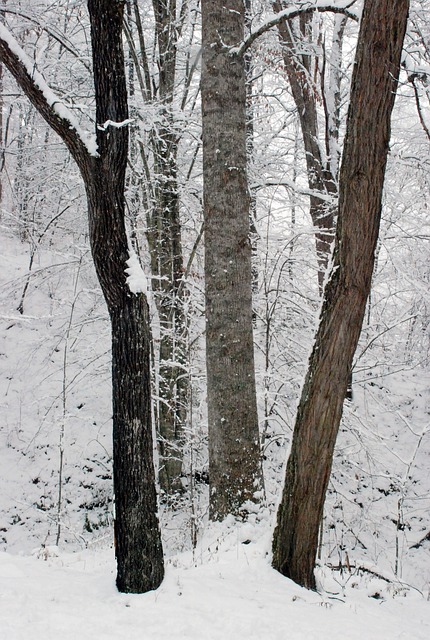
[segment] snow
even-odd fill
[[[405,323],[428,312],[414,300],[426,301],[428,276],[425,250],[411,248],[408,260],[404,243],[390,250],[394,268],[382,275],[372,294],[372,307],[357,359],[353,399],[345,409],[325,511],[322,562],[317,571],[319,593],[305,591],[270,568],[270,542],[294,410],[311,334],[305,319],[292,320],[293,303],[308,295],[307,283],[300,291],[300,283],[310,278],[308,266],[295,255],[297,297],[292,287],[272,331],[277,341],[270,371],[272,386],[260,390],[269,397],[276,385],[278,415],[272,414],[265,444],[265,490],[268,513],[250,512],[260,523],[207,524],[207,486],[197,481],[177,510],[162,505],[160,516],[166,560],[166,578],[157,591],[137,596],[119,594],[115,587],[115,562],[112,544],[111,413],[110,389],[109,322],[90,259],[82,237],[64,237],[65,222],[60,233],[38,247],[23,316],[16,311],[28,273],[28,246],[1,232],[0,279],[0,487],[0,640],[58,640],[180,639],[339,640],[412,640],[430,637],[430,607],[429,472],[430,448],[428,372],[415,353],[421,343],[407,338]],[[193,361],[195,389],[191,453],[193,466],[202,476],[207,468],[205,404],[198,387],[204,363]],[[50,105],[77,130],[90,154],[97,154],[95,143],[34,69],[34,65],[0,24],[0,35],[24,62]],[[59,432],[64,426],[64,478],[60,546],[56,548]],[[131,250],[125,269],[130,292],[147,292],[147,281],[136,254]],[[290,244],[313,233],[307,222],[297,222],[286,235],[283,257]],[[275,176],[261,184],[280,183],[300,194],[310,194],[299,174],[297,181]],[[404,185],[393,176],[391,201],[398,205],[409,188],[410,176],[405,172]],[[145,109],[142,131],[150,131],[163,115],[153,103]],[[412,199],[416,212],[407,219],[425,236],[417,211],[426,220],[424,206]],[[70,213],[70,225],[75,233],[87,227]],[[127,126],[129,122],[106,121],[101,128]],[[388,331],[399,325],[398,347]],[[406,296],[411,287],[421,288],[420,297]],[[341,572],[333,568],[337,563],[351,566]],[[266,374],[260,355],[260,381]],[[407,302],[390,295],[399,290]],[[285,199],[282,195],[282,216],[285,220]],[[7,230],[7,209],[1,224]],[[198,547],[191,548],[195,530]]]
[[[430,636],[430,603],[414,592],[389,592],[385,582],[372,578],[365,583],[362,578],[352,576],[336,582],[332,578],[326,579],[328,590],[319,594],[302,589],[272,569],[266,553],[267,537],[259,537],[257,527],[251,540],[242,541],[241,528],[249,535],[249,525],[215,525],[205,534],[194,553],[179,554],[168,561],[165,578],[158,590],[141,595],[118,594],[114,584],[115,568],[112,549],[87,550],[73,554],[50,550],[43,556],[16,556],[6,553],[0,553],[0,625],[3,637],[9,640],[28,640],[30,632],[32,640],[75,640],[79,637],[84,639],[105,640],[124,638],[128,640],[297,640],[425,640]]]
[[[0,39],[4,41],[15,56],[17,56],[26,69],[27,73],[33,80],[35,84],[40,90],[49,106],[55,111],[60,118],[68,122],[71,128],[75,130],[90,155],[98,157],[97,147],[95,135],[83,130],[74,114],[52,90],[48,85],[42,75],[35,69],[35,61],[30,58],[23,50],[15,39],[5,26],[0,23]]]
[[[97,125],[97,129],[104,131],[110,127],[115,128],[122,128],[128,126],[128,125],[133,123],[135,121],[132,119],[127,119],[120,122],[117,122],[112,120],[108,120],[102,124]]]
[[[147,293],[148,289],[147,283],[147,279],[143,271],[136,253],[131,248],[129,251],[129,258],[126,263],[127,267],[125,271],[127,275],[127,284],[131,292],[136,294],[139,293]]]
[[[422,640],[430,635],[430,542],[416,546],[428,533],[429,494],[428,489],[429,432],[428,427],[428,374],[421,370],[387,376],[372,367],[372,385],[356,381],[353,402],[348,405],[345,418],[351,429],[341,431],[327,505],[323,553],[325,565],[317,570],[319,593],[307,592],[271,569],[269,556],[274,513],[273,496],[279,497],[279,480],[283,475],[275,460],[285,460],[285,450],[274,443],[266,460],[265,488],[270,507],[251,514],[249,524],[236,523],[232,518],[219,525],[207,524],[207,496],[170,512],[163,506],[160,515],[166,559],[166,578],[157,591],[137,596],[119,594],[115,588],[110,465],[111,437],[108,352],[110,336],[104,306],[89,263],[79,267],[79,296],[74,297],[78,260],[61,258],[51,249],[39,248],[23,317],[16,311],[28,267],[27,246],[2,231],[0,263],[0,361],[3,373],[0,380],[0,640],[114,639],[173,640],[217,639],[252,640]],[[67,345],[65,456],[61,538],[59,548],[51,546],[55,542],[59,428],[63,420],[62,397],[64,350]],[[328,567],[344,559],[347,551],[352,570],[341,573]],[[131,276],[140,274],[138,257],[131,251],[127,267]],[[398,531],[394,523],[400,499],[405,530]],[[399,574],[409,585],[394,575],[396,539],[399,546]],[[191,522],[197,527],[197,548],[191,549]],[[75,299],[68,342],[64,339]],[[373,476],[365,471],[375,457]],[[370,348],[358,357],[362,361],[370,354]],[[339,505],[344,495],[341,518]]]

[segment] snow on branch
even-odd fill
[[[355,12],[350,9],[357,0],[340,0],[336,2],[336,0],[321,0],[318,2],[301,2],[289,7],[278,13],[272,18],[268,20],[255,30],[251,32],[247,38],[237,47],[230,48],[230,54],[239,56],[243,55],[248,49],[259,37],[284,20],[290,20],[304,13],[323,12],[340,13],[351,19],[358,21],[360,17],[359,13]]]
[[[54,29],[43,23],[36,18],[23,11],[3,6],[5,7],[0,7],[0,14],[10,14],[24,18],[26,20],[35,24],[63,47],[67,51],[77,59],[85,68],[89,72],[91,72],[91,66],[79,54],[73,47],[70,41],[65,34],[58,34]]]
[[[131,124],[135,121],[133,120],[135,119],[130,119],[130,118],[120,122],[109,120],[102,124],[98,124],[97,127],[99,130],[103,131],[107,130],[108,127],[118,128],[122,128]]]
[[[283,187],[292,191],[297,194],[316,198],[330,205],[334,205],[337,201],[337,197],[327,193],[304,187],[299,187],[293,180],[289,180],[284,177],[281,180],[273,179],[266,180],[260,183],[256,182],[251,185],[252,189],[260,189],[268,187]]]
[[[403,51],[401,65],[405,70],[408,76],[408,80],[411,81],[417,78],[423,81],[427,84],[430,84],[430,65],[421,62],[417,62],[410,53],[406,50]]]
[[[77,161],[83,160],[84,156],[98,156],[95,137],[82,129],[77,118],[67,106],[51,89],[40,72],[35,67],[35,62],[28,56],[5,26],[0,23],[0,59],[6,66],[28,98],[48,123],[62,138]]]

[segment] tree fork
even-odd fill
[[[114,489],[116,504],[115,522],[118,590],[125,592],[141,593],[158,587],[164,575],[162,544],[158,522],[153,460],[149,356],[150,350],[149,314],[144,293],[133,294],[128,288],[125,271],[129,255],[125,221],[124,187],[128,147],[128,111],[122,39],[122,23],[125,0],[87,0],[90,18],[95,92],[98,155],[89,148],[72,113],[59,101],[53,101],[53,94],[28,57],[0,24],[0,58],[34,106],[65,143],[81,171],[87,193],[90,245],[97,274],[107,305],[112,325],[113,455]],[[124,126],[109,126],[112,122]],[[60,102],[62,109],[55,107]]]

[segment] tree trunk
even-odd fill
[[[113,429],[113,442],[115,506],[115,528],[116,554],[118,561],[117,586],[121,592],[141,593],[158,587],[163,578],[163,557],[157,512],[157,499],[155,487],[155,476],[152,455],[153,446],[150,399],[151,395],[149,371],[150,365],[150,343],[149,314],[146,298],[141,294],[126,297],[122,306],[111,313],[112,329],[112,371],[114,424]]]
[[[297,26],[298,34],[294,35],[295,21],[291,20],[280,22],[278,26],[278,31],[283,50],[284,65],[287,72],[293,98],[297,108],[304,146],[309,188],[316,192],[336,196],[337,192],[336,176],[332,173],[329,161],[325,163],[321,152],[318,135],[317,92],[311,73],[311,55],[303,51],[304,47],[301,39],[307,40],[312,14],[304,14],[297,19]],[[322,200],[316,195],[311,195],[309,212],[315,229],[315,238],[318,267],[318,283],[321,294],[334,236],[334,208]],[[284,9],[288,3],[278,0],[274,2],[274,10],[279,13]]]
[[[96,125],[98,155],[91,153],[72,115],[64,104],[53,100],[41,76],[29,64],[16,41],[11,48],[9,35],[2,32],[0,39],[0,57],[39,112],[63,140],[80,168],[87,194],[90,242],[96,271],[109,311],[112,327],[113,445],[114,490],[116,504],[115,525],[118,590],[125,592],[141,593],[158,587],[163,577],[163,557],[157,510],[152,436],[149,357],[150,334],[147,304],[144,292],[132,293],[128,288],[125,271],[129,254],[125,223],[124,191],[128,146],[128,110],[122,39],[122,23],[125,0],[87,0],[90,19],[96,106]]]
[[[125,70],[122,46],[122,16],[125,2],[111,2],[107,0],[89,0],[93,54],[93,66],[96,100],[97,141],[100,158],[95,161],[97,168],[93,169],[92,180],[86,182],[88,196],[91,246],[96,269],[108,307],[112,325],[113,446],[116,554],[118,564],[117,585],[120,591],[139,593],[158,587],[163,577],[162,547],[157,517],[157,504],[153,458],[150,382],[150,336],[148,308],[144,293],[131,293],[127,287],[125,269],[128,256],[124,203],[125,175],[128,147],[128,126],[113,127],[106,124],[109,120],[118,123],[126,122],[128,115]]]
[[[273,567],[305,587],[315,588],[314,570],[318,540],[318,533],[323,514],[323,507],[351,364],[359,337],[370,288],[380,221],[382,192],[390,133],[390,120],[395,98],[402,46],[406,26],[409,4],[408,0],[365,0],[353,74],[343,159],[340,175],[339,211],[333,267],[325,292],[320,321],[297,414],[290,456],[287,465],[285,483],[273,540]]]
[[[152,287],[159,321],[160,335],[156,392],[157,398],[156,423],[159,453],[159,478],[161,488],[168,497],[182,491],[181,475],[183,462],[184,430],[187,414],[189,377],[187,367],[188,333],[187,319],[184,312],[184,298],[187,289],[183,286],[184,271],[181,234],[177,152],[180,135],[175,127],[173,112],[178,35],[182,26],[184,4],[178,17],[177,13],[176,0],[152,0],[154,15],[157,58],[158,84],[151,81],[139,9],[137,0],[132,0],[140,46],[140,54],[144,62],[145,89],[142,94],[145,101],[159,103],[158,117],[149,138],[149,147],[153,155],[152,196],[149,206],[147,235],[151,259]]]
[[[252,322],[250,216],[250,201],[246,170],[246,109],[245,66],[243,58],[230,54],[227,47],[237,45],[243,40],[245,11],[243,0],[202,0],[203,65],[201,82],[203,123],[203,162],[205,241],[206,323],[206,354],[208,394],[210,513],[211,519],[222,519],[229,514],[241,515],[246,513],[246,500],[256,501],[262,484],[260,461],[258,420],[256,401]]]
[[[171,496],[182,489],[180,477],[182,471],[184,436],[188,396],[187,345],[187,320],[184,313],[184,294],[183,279],[184,275],[179,210],[179,197],[177,181],[177,142],[170,111],[164,111],[165,124],[160,126],[153,134],[155,186],[154,190],[155,198],[149,229],[150,246],[154,297],[159,318],[160,334],[158,377],[158,392],[159,400],[157,416],[157,429],[159,441],[160,463],[160,485],[167,495]]]

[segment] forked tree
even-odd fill
[[[96,271],[110,315],[112,335],[113,455],[115,510],[115,536],[117,563],[117,586],[120,591],[138,593],[157,588],[163,579],[163,554],[158,520],[153,455],[150,379],[150,330],[147,300],[143,290],[132,292],[128,286],[126,273],[129,251],[125,220],[124,188],[128,148],[128,106],[122,42],[122,31],[125,0],[88,0],[91,30],[96,109],[96,129],[97,151],[89,143],[66,105],[51,91],[31,59],[23,51],[4,26],[0,24],[0,60],[15,78],[20,87],[52,128],[63,140],[80,169],[87,194],[90,243]]]
[[[318,534],[323,514],[324,503],[351,365],[359,337],[370,289],[380,223],[382,195],[390,135],[390,124],[397,86],[402,48],[409,8],[409,0],[365,0],[359,34],[352,82],[345,143],[339,181],[338,219],[332,269],[325,290],[319,325],[298,408],[283,492],[273,539],[273,567],[306,588],[316,588],[314,571],[318,542]]]

